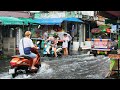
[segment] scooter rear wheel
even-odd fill
[[[16,73],[12,74],[12,78],[14,78],[18,75],[17,72],[17,68],[15,68],[15,72]]]

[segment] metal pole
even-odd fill
[[[119,23],[120,23],[119,20],[119,16],[118,18],[118,49],[120,49],[120,36]],[[119,77],[119,58],[118,60],[118,79]]]
[[[1,48],[0,48],[3,52],[3,41],[2,28],[2,24],[1,26],[2,22],[0,20],[0,41],[1,39],[0,44],[2,44]]]
[[[23,30],[21,31],[24,31],[24,21],[23,24]],[[24,33],[22,36],[24,37]]]
[[[120,49],[120,36],[119,29],[119,25],[120,21],[119,23],[119,18],[118,16],[118,20],[117,24],[118,22],[117,26],[118,24],[117,30],[118,28],[118,49]]]
[[[89,25],[89,39],[90,37],[90,23]]]

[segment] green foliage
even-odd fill
[[[8,58],[8,56],[3,54],[1,55],[0,56],[0,60],[3,60]]]
[[[109,28],[112,28],[108,25],[100,25],[98,28],[102,30]]]

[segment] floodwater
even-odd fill
[[[83,54],[79,55],[75,55],[69,56],[65,58],[59,58],[55,59],[46,57],[42,58],[42,63],[41,67],[38,72],[39,73],[27,75],[25,74],[20,74],[14,78],[12,78],[12,76],[8,74],[8,69],[4,72],[0,72],[0,79],[105,79],[105,75],[106,75],[109,69],[110,62],[109,58],[102,55],[100,55],[96,57],[95,57],[91,55],[90,56],[87,54]]]

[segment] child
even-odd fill
[[[67,56],[68,54],[68,48],[69,36],[68,38],[67,33],[65,33],[63,37],[63,42],[62,47],[64,52],[64,56]]]

